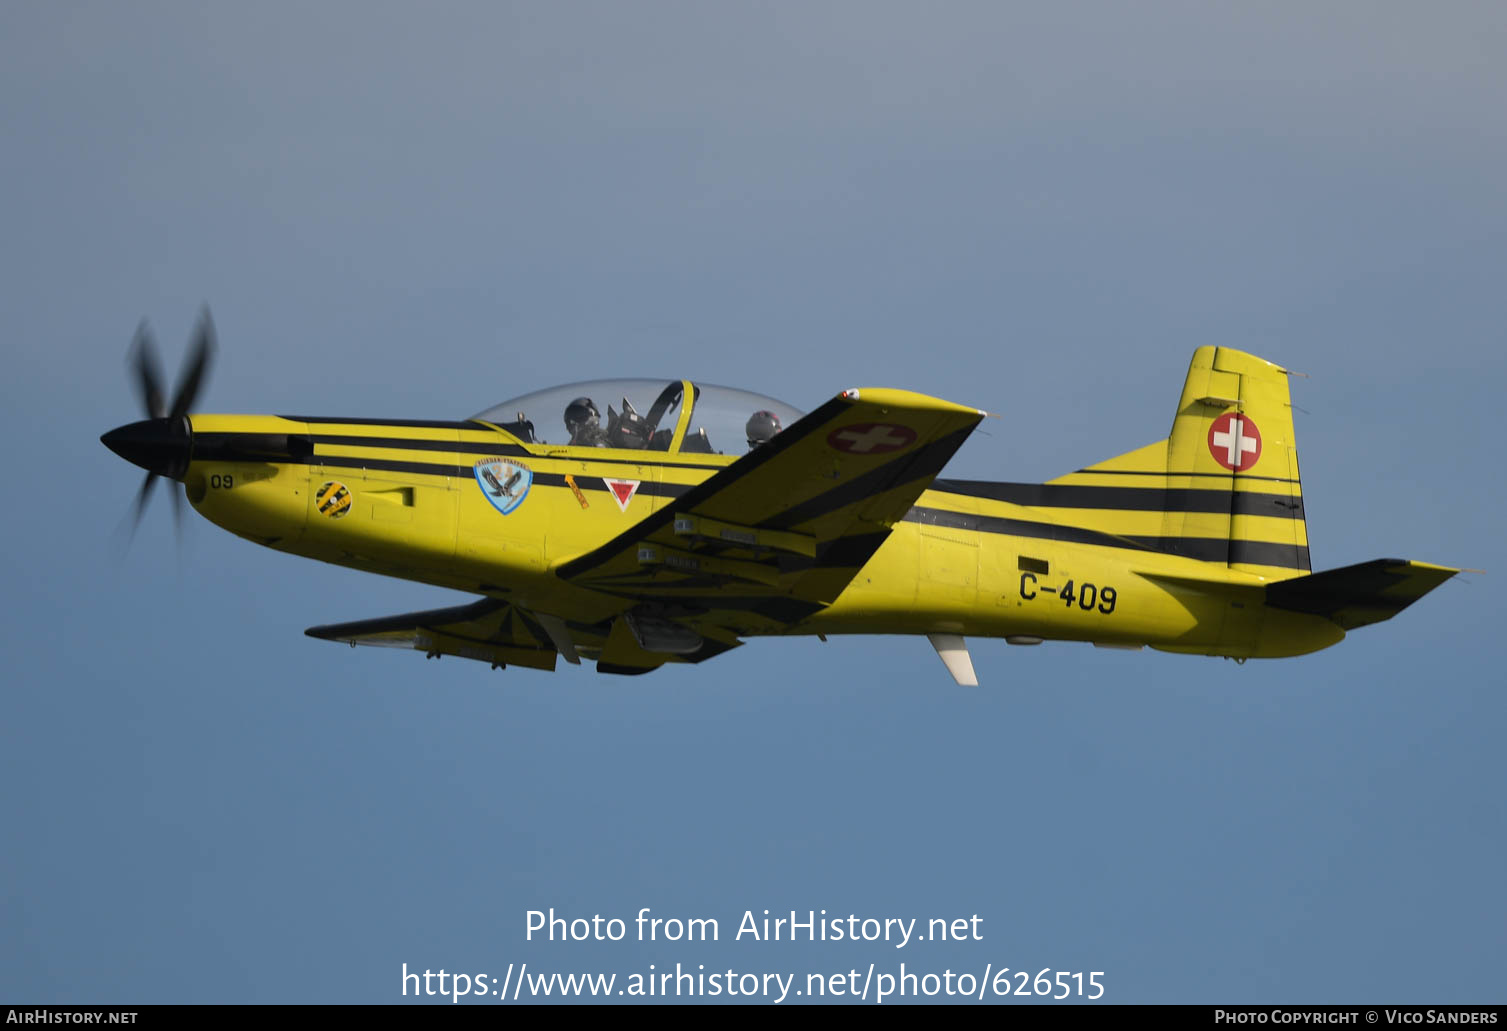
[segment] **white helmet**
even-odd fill
[[[769,441],[783,429],[778,416],[774,413],[767,410],[759,410],[752,414],[746,425],[746,431],[749,447],[753,448]]]

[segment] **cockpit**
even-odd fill
[[[772,398],[747,391],[683,380],[620,379],[583,382],[542,390],[501,403],[471,417],[499,427],[524,442],[667,452],[740,455],[769,441],[805,413]]]

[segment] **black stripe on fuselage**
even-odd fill
[[[689,490],[694,485],[657,481],[642,481],[634,494],[670,498],[677,498]],[[597,491],[609,494],[613,493],[601,477],[582,475],[573,476],[577,488],[583,491]],[[565,481],[565,474],[535,472],[534,483],[539,485],[564,488],[569,486]]]
[[[1222,473],[1162,470],[1124,470],[1080,469],[1071,475],[1117,476],[1139,476],[1165,478],[1170,477],[1182,477],[1211,478],[1225,480],[1237,478],[1237,474],[1231,473]],[[1271,476],[1260,476],[1243,472],[1238,474],[1240,480],[1256,480],[1295,484],[1300,481],[1290,478]]]
[[[988,499],[1027,507],[1141,511],[1159,511],[1304,518],[1301,497],[1213,488],[1180,488],[1038,484],[937,479],[931,487],[934,491]]]
[[[541,456],[516,443],[491,444],[484,441],[440,441],[387,437],[338,434],[312,434],[311,439],[316,443],[351,446],[425,450],[446,450],[464,453],[517,455],[538,458],[548,457],[587,462],[660,465],[664,467],[719,470],[727,464],[681,461],[679,452],[673,458],[667,453],[650,452],[655,458],[644,458],[644,452],[605,448],[576,447],[573,454],[566,456]],[[386,426],[406,428],[423,428],[498,433],[494,427],[477,421],[450,421],[350,418],[310,416],[278,416],[285,419],[316,425]],[[536,441],[535,447],[566,446]]]
[[[474,466],[455,465],[328,455],[316,455],[304,464],[335,468],[369,469],[381,471],[474,479]],[[675,498],[689,490],[692,485],[657,481],[642,481],[636,491],[639,495]],[[535,485],[566,488],[565,474],[540,472],[534,472],[533,481]],[[576,487],[585,491],[611,492],[599,476],[576,476]]]
[[[928,507],[915,506],[903,517],[903,521],[935,526],[976,531],[986,533],[1045,539],[1069,543],[1141,550],[1152,550],[1137,545],[1129,539],[1094,530],[1057,524],[1002,517],[978,515]]]
[[[1093,486],[937,479],[931,490],[1037,508],[1073,508],[1107,510],[1194,512],[1303,518],[1302,500],[1284,495],[1214,489]],[[285,449],[269,445],[270,435],[262,433],[199,433],[194,438],[195,460],[305,462],[306,444],[501,456],[538,460],[537,456],[521,445],[499,441],[443,440],[321,433],[285,436],[294,445]],[[881,470],[875,470],[838,491],[810,500],[778,518],[777,525],[795,525],[851,501],[872,487]],[[646,461],[617,452],[593,455],[588,448],[564,459],[615,465],[653,465],[661,468],[719,470],[727,467],[661,457]],[[361,466],[391,471],[435,475],[469,475],[446,466],[386,459],[359,460]],[[475,423],[339,419],[329,418],[323,422],[447,429],[490,429]],[[314,461],[341,467],[355,467],[351,459],[319,454]],[[919,462],[911,476],[937,471],[945,462]],[[667,492],[651,489],[645,492],[659,496],[678,496],[683,490]],[[927,449],[917,453],[941,456],[945,451]],[[548,473],[535,478],[551,486]],[[284,417],[318,421],[315,417]]]
[[[1211,538],[1135,536],[1119,536],[1081,528],[1017,519],[961,513],[942,509],[915,507],[904,517],[904,521],[996,534],[1169,554],[1223,564],[1248,564],[1307,570],[1311,568],[1308,547],[1267,542]]]
[[[1269,566],[1307,571],[1311,570],[1309,550],[1306,546],[1249,540],[1190,537],[1133,536],[1128,538],[1132,543],[1153,551],[1218,564],[1243,564]]]
[[[287,453],[278,454],[266,446],[267,434],[202,433],[195,436],[194,457],[195,461],[258,461],[337,468],[365,469],[419,475],[470,478],[474,476],[474,466],[435,462],[310,453],[307,448],[289,448]],[[300,437],[293,435],[296,439],[318,443],[457,453],[493,454],[540,460],[521,448],[489,443],[326,436]],[[674,498],[691,489],[695,484],[641,481],[637,494]],[[677,462],[645,463],[629,459],[604,457],[595,461],[623,466],[653,464],[661,468],[724,468],[707,466],[691,466]],[[576,475],[576,487],[588,491],[610,492],[598,475]],[[564,474],[535,471],[534,482],[544,486],[566,487]]]
[[[459,430],[485,430],[490,428],[473,421],[435,420],[377,419],[369,418],[283,415],[279,418],[316,425],[393,426],[407,428],[425,428]]]
[[[304,434],[237,433],[197,432],[193,434],[191,455],[194,461],[263,462],[303,463],[314,451],[313,438]]]
[[[329,434],[311,434],[310,439],[317,445],[462,453],[471,454],[492,454],[511,457],[535,457],[522,445],[488,441],[419,439]]]
[[[599,448],[577,448],[569,455],[540,455],[519,444],[470,440],[443,440],[328,434],[312,434],[309,438],[317,445],[434,451],[486,455],[491,454],[537,460],[577,461],[621,465],[650,465],[666,468],[720,470],[727,465],[681,461],[664,453],[655,453],[655,458],[645,458],[643,452]],[[474,425],[466,428],[474,430],[487,428]],[[537,447],[549,447],[540,443]]]

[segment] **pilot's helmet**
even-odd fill
[[[590,397],[577,397],[567,407],[564,414],[565,425],[574,440],[584,433],[590,433],[599,429],[600,414]]]
[[[782,428],[779,418],[776,414],[767,410],[759,410],[752,415],[746,425],[746,433],[750,449],[767,442],[780,432]]]

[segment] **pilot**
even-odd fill
[[[570,402],[564,413],[565,426],[570,434],[569,444],[581,446],[606,446],[605,434],[600,425],[600,414],[590,397],[579,397]]]
[[[746,434],[750,450],[766,443],[781,431],[782,427],[778,416],[772,412],[765,410],[759,410],[752,415],[746,425]]]

